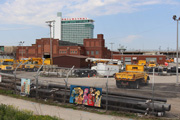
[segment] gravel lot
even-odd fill
[[[180,86],[176,86],[176,76],[159,76],[155,75],[154,78],[154,96],[157,97],[166,98],[168,104],[171,104],[171,111],[169,112],[167,112],[167,116],[170,117],[179,117],[180,115],[180,104],[179,106],[180,100]],[[135,95],[152,96],[152,87],[153,77],[154,76],[150,75],[150,84],[147,86],[141,86],[141,88],[137,90],[135,89],[121,88],[117,88],[116,86],[115,79],[113,78],[109,78],[108,80],[108,84],[109,90],[115,92],[131,94]],[[68,78],[68,85],[76,85],[91,86],[104,88],[102,89],[105,90],[106,82],[107,82],[107,78],[99,78],[93,77],[91,78]],[[46,84],[52,82],[58,84],[64,84],[64,79],[67,79],[65,78],[47,77],[40,77],[39,75],[39,82],[42,83]],[[34,72],[28,72],[18,71],[18,75],[16,76],[23,78],[27,78],[34,79],[34,76],[37,74]]]

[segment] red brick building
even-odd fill
[[[55,57],[65,55],[79,55],[98,58],[109,58],[111,57],[111,53],[110,50],[105,47],[105,41],[103,37],[103,34],[99,34],[98,33],[97,38],[89,39],[84,39],[84,43],[83,45],[61,41],[57,39],[52,39],[52,57]],[[50,58],[50,38],[42,38],[40,39],[36,39],[36,44],[32,44],[32,46],[18,46],[17,48],[16,55],[16,59],[27,58],[32,57],[30,58],[36,57],[34,58],[39,57]]]
[[[84,39],[84,41],[83,45],[72,43],[66,41],[62,41],[57,39],[52,39],[52,58],[57,59],[56,61],[58,61],[59,58],[68,58],[69,55],[69,59],[75,59],[83,58],[83,56],[87,57],[98,58],[103,58],[110,59],[111,57],[111,51],[105,47],[105,41],[103,37],[103,34],[99,34],[98,33],[97,38],[88,39]],[[27,58],[31,57],[32,58],[42,57],[45,58],[50,58],[50,38],[43,38],[39,39],[36,39],[36,43],[31,46],[18,46],[16,52],[16,59]],[[164,64],[166,57],[165,55],[133,55],[128,54],[130,55],[123,54],[125,55],[120,54],[117,52],[113,52],[113,59],[118,59],[123,61],[127,64],[135,64],[139,61],[137,60],[145,60],[148,62],[149,60],[153,60],[157,62],[159,64]],[[63,63],[67,63],[65,60]],[[82,66],[80,65],[76,65],[80,67]],[[76,57],[71,57],[74,56]]]
[[[139,60],[146,60],[148,62],[153,60],[154,61],[159,64],[164,64],[166,60],[166,56],[164,55],[127,55],[117,54],[113,54],[113,59],[117,59],[121,60],[125,62],[125,64],[137,64]]]

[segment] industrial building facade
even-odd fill
[[[129,55],[115,54],[113,54],[113,59],[118,59],[122,61],[126,64],[137,64],[139,60],[146,60],[147,64],[149,61],[154,61],[158,64],[164,65],[162,64],[164,64],[166,60],[166,56],[164,55],[131,55],[133,54]]]
[[[83,46],[83,40],[86,38],[93,38],[94,24],[92,19],[86,18],[62,18],[62,13],[60,12],[58,13],[57,14],[57,18],[55,20],[52,31],[53,31],[52,37],[55,39],[58,39],[64,41],[68,41],[73,43],[82,44]]]
[[[54,57],[66,55],[70,55],[83,56],[99,58],[109,58],[111,57],[111,53],[110,50],[105,47],[105,41],[103,37],[103,34],[98,34],[97,37],[98,38],[84,39],[83,45],[69,42],[65,41],[61,41],[57,39],[52,39],[52,58]],[[40,39],[36,39],[36,44],[32,44],[32,46],[18,46],[17,48],[16,55],[16,59],[27,58],[31,57],[31,58],[35,57],[47,58],[51,58],[50,53],[50,38],[42,38]]]
[[[159,64],[164,64],[166,57],[165,55],[130,55],[120,54],[117,52],[113,52],[113,56],[112,53],[106,46],[105,48],[105,42],[103,34],[99,34],[98,33],[97,38],[85,39],[83,41],[83,45],[66,41],[62,41],[57,39],[52,39],[52,58],[57,62],[59,58],[68,58],[69,55],[69,59],[76,59],[88,57],[95,58],[103,58],[110,59],[110,58],[122,60],[125,64],[137,64],[138,62],[138,60],[146,60],[147,62],[151,60],[152,60]],[[18,46],[16,52],[16,59],[27,58],[38,58],[36,57],[45,58],[51,58],[50,44],[50,38],[43,38],[39,39],[36,39],[36,43],[31,46]],[[65,57],[60,57],[60,56],[64,56]],[[67,63],[66,61],[63,63]],[[82,65],[77,65],[80,66]]]

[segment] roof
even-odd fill
[[[68,57],[81,58],[86,58],[84,59],[88,58],[88,56],[76,55],[62,55],[60,56],[54,57],[52,58],[64,57]]]
[[[113,54],[113,56],[167,56],[165,55],[161,55],[163,54],[157,55],[151,55],[139,54]]]

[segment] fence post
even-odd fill
[[[17,93],[16,80],[16,72],[18,68],[22,63],[21,61],[15,69],[13,73],[14,75],[14,85],[15,95]]]
[[[152,105],[153,103],[152,110],[152,114],[154,114],[154,77],[155,73],[154,75],[155,69],[154,67],[153,69],[153,73],[152,86]]]
[[[36,81],[36,99],[38,99],[38,79],[39,73],[42,68],[44,65],[44,60],[46,59],[43,59],[43,62],[40,68],[39,68],[35,77]]]
[[[69,71],[66,76],[66,79],[64,79],[65,83],[65,91],[64,100],[64,104],[66,101],[66,93],[67,89],[68,79],[70,72],[74,69],[74,65]]]
[[[108,71],[106,72],[108,72],[107,76],[106,87],[106,113],[108,109],[108,83],[109,73],[110,75],[109,71],[110,73],[109,68]]]

